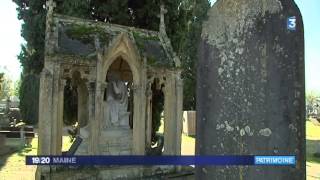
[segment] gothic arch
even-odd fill
[[[100,80],[103,81],[109,70],[112,64],[119,58],[123,59],[129,66],[132,74],[133,90],[133,132],[132,130],[133,140],[132,153],[136,155],[141,155],[145,154],[145,108],[140,108],[146,106],[145,103],[146,98],[145,95],[145,83],[146,71],[142,65],[141,58],[137,50],[135,43],[130,39],[126,33],[122,33],[115,39],[107,49],[109,50],[102,56],[102,65],[100,73],[98,75]]]
[[[136,85],[140,85],[141,83],[141,63],[139,54],[137,53],[135,45],[132,43],[127,34],[123,33],[121,33],[110,46],[108,52],[104,55],[102,64],[103,66],[101,76],[104,76],[106,75],[109,69],[113,62],[117,60],[120,57],[127,62],[132,72],[133,78],[133,84]],[[103,79],[102,77],[100,78]]]

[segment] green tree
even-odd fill
[[[0,96],[2,96],[2,84],[4,80],[4,73],[0,73],[0,92],[1,92]]]
[[[14,82],[14,90],[13,95],[19,97],[19,93],[21,84],[21,80],[20,79]]]
[[[315,91],[307,91],[306,94],[306,104],[307,118],[311,116],[319,116],[320,118],[320,93]]]
[[[44,47],[45,29],[46,11],[45,6],[46,0],[13,0],[17,5],[18,19],[23,21],[21,33],[21,36],[26,40],[26,44],[21,45],[21,51],[18,57],[19,60],[23,69],[21,76],[21,85],[19,90],[20,106],[21,113],[22,119],[28,123],[35,124],[38,118],[38,110],[39,88],[39,80],[38,75],[41,71],[43,67],[44,57]]]
[[[21,114],[22,118],[23,121],[28,124],[36,124],[38,119],[38,115],[39,97],[39,76],[36,74],[26,74],[28,75],[24,75],[21,79],[21,84],[19,89],[20,109]]]
[[[207,17],[206,15],[208,10],[210,7],[210,3],[206,0],[188,0],[181,4],[181,19],[183,19],[183,23],[181,23],[181,28],[178,35],[176,35],[178,40],[172,42],[180,42],[172,45],[182,61],[182,70],[183,68],[182,77],[184,82],[183,105],[184,110],[195,110],[196,100],[196,77],[197,55],[198,46],[200,39],[202,28],[202,23]]]
[[[0,95],[0,99],[7,99],[13,94],[12,91],[13,93],[12,84],[12,80],[7,76],[3,74],[2,76],[1,89]]]

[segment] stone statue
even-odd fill
[[[106,100],[104,104],[104,118],[106,122],[105,126],[106,128],[113,127],[121,126],[123,127],[128,126],[129,128],[129,112],[127,112],[128,106],[128,91],[126,83],[120,79],[120,75],[117,73],[109,73],[107,78],[108,82],[106,92]]]

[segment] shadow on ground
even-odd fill
[[[1,171],[2,167],[6,165],[7,159],[15,153],[20,151],[24,149],[21,148],[21,149],[15,147],[7,146],[3,146],[5,147],[1,147],[0,158],[0,169]]]
[[[320,153],[320,152],[317,152],[317,150],[320,151],[320,140],[308,140],[307,138],[306,143],[306,158],[308,162],[319,163],[320,165],[320,156],[315,156],[316,153]]]

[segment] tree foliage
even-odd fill
[[[39,93],[39,76],[35,74],[28,74],[21,77],[21,83],[19,91],[20,107],[19,105],[22,118],[23,121],[28,124],[36,124],[38,119],[38,111],[39,97],[38,99]]]
[[[4,79],[4,73],[0,73],[0,98],[2,96],[2,92]]]
[[[311,91],[307,91],[306,94],[306,104],[307,118],[311,116],[313,116],[320,117],[320,94],[319,92]]]
[[[14,82],[14,89],[13,96],[19,97],[19,93],[21,85],[21,80],[20,79]]]
[[[13,96],[17,96],[20,94],[18,93],[20,86],[20,80],[15,81],[11,79],[11,77],[6,74],[8,73],[0,73],[0,100],[7,99]]]
[[[208,0],[162,0],[168,12],[165,17],[166,29],[168,35],[172,42],[173,48],[182,61],[183,70],[182,75],[184,82],[184,110],[195,109],[195,79],[197,55],[197,47],[201,32],[201,25],[210,6]],[[37,103],[32,99],[38,99],[37,83],[33,83],[28,79],[30,74],[39,74],[43,68],[44,52],[45,25],[46,11],[46,0],[13,0],[18,6],[17,10],[19,19],[23,20],[21,36],[26,40],[27,44],[22,45],[21,53],[18,57],[23,68],[21,87],[28,87],[35,92],[31,92],[23,88],[20,89],[21,105],[23,119],[29,119],[36,117],[26,112],[33,111],[38,112],[33,108],[38,104],[30,106],[26,101]],[[57,5],[55,12],[62,14],[101,21],[148,29],[157,31],[159,27],[159,22],[160,0],[81,0],[56,0]],[[75,103],[65,103],[67,106]]]
[[[18,57],[19,60],[23,69],[21,77],[21,82],[19,91],[20,105],[22,119],[26,122],[30,124],[36,124],[38,117],[38,110],[39,88],[39,79],[38,75],[41,71],[43,66],[44,52],[45,25],[46,13],[45,4],[46,0],[12,0],[18,5],[17,9],[18,13],[18,19],[23,21],[21,33],[21,36],[26,40],[27,44],[21,45],[21,51]]]
[[[9,99],[10,97],[15,95],[15,82],[11,79],[12,78],[5,73],[2,73],[2,77],[1,77],[0,78],[0,100],[5,99]],[[0,77],[1,75],[0,73]]]

